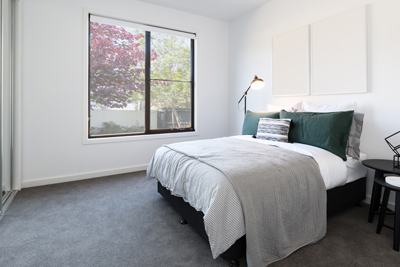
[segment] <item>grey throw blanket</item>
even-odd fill
[[[221,171],[232,183],[241,201],[245,222],[247,249],[247,262],[249,267],[264,267],[271,263],[286,257],[296,250],[308,244],[313,243],[323,238],[326,232],[326,189],[317,164],[312,158],[295,152],[272,146],[261,145],[253,142],[231,138],[214,139],[177,143],[165,146],[173,150],[201,161]]]

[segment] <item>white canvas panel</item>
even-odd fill
[[[309,27],[308,25],[284,34],[273,37],[273,58],[272,63],[273,67],[272,72],[272,92],[274,96],[282,96],[305,95],[309,95]]]
[[[366,24],[366,7],[363,6],[323,20],[311,25],[312,77],[311,87],[313,95],[330,94],[358,93],[367,91],[367,47]]]

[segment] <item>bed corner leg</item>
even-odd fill
[[[180,224],[184,225],[188,223],[187,222],[185,219],[182,219],[180,222]]]
[[[229,260],[228,262],[229,266],[234,267],[239,267],[240,266],[240,262],[238,260],[234,259],[235,260]]]

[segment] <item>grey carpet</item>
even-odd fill
[[[144,171],[82,181],[24,189],[19,192],[0,223],[0,266],[159,266],[229,266],[221,259],[213,260],[208,244],[188,225],[179,225],[180,217],[156,191],[156,180],[146,180]],[[354,207],[329,219],[327,236],[318,243],[300,249],[287,258],[270,266],[400,266],[400,253],[392,250],[393,231],[384,227],[380,235],[375,234],[377,217],[372,224],[367,223],[368,205],[362,207]],[[392,222],[394,216],[388,216],[387,224]],[[241,258],[241,266],[245,266],[245,258]]]

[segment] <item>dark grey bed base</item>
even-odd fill
[[[366,198],[366,177],[364,177],[345,185],[328,190],[327,191],[327,217],[331,216],[349,207],[356,205]],[[182,216],[184,221],[188,222],[200,235],[205,240],[209,242],[208,237],[205,231],[203,218],[204,216],[203,212],[197,211],[180,197],[178,197],[171,195],[170,191],[164,187],[158,182],[158,191],[175,209]],[[230,265],[235,267],[235,259],[246,254],[246,244],[245,235],[239,239],[228,250],[219,256],[228,261],[231,261]]]

